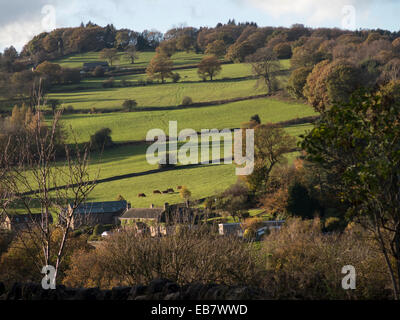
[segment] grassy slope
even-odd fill
[[[259,114],[263,122],[276,122],[315,114],[313,110],[307,106],[270,99],[258,99],[217,106],[176,110],[88,115],[64,115],[64,124],[66,128],[72,127],[77,135],[80,142],[88,141],[90,135],[102,127],[111,127],[113,140],[118,142],[144,139],[148,130],[155,128],[167,129],[169,120],[178,120],[178,129],[191,128],[198,130],[205,128],[228,128],[239,127],[241,123],[248,120],[253,114]],[[254,88],[255,80],[231,79],[251,76],[251,67],[246,64],[236,64],[234,65],[224,65],[221,73],[215,82],[200,83],[196,69],[180,70],[181,83],[132,88],[117,88],[106,90],[101,88],[102,79],[87,79],[78,86],[99,88],[98,89],[79,92],[53,94],[49,97],[59,99],[67,105],[72,104],[75,109],[120,107],[124,99],[136,99],[140,106],[175,106],[181,103],[183,96],[191,96],[195,102],[215,100],[264,93],[262,88]],[[169,195],[152,195],[153,190],[175,189],[179,185],[186,185],[192,192],[193,198],[202,198],[223,190],[237,180],[234,165],[222,165],[203,166],[195,168],[182,168],[175,170],[99,184],[91,195],[89,200],[96,201],[114,200],[120,194],[132,203],[133,207],[147,207],[151,204],[160,205],[166,202],[172,203],[181,201],[179,194]],[[99,171],[101,179],[125,174],[148,171],[158,167],[147,163],[145,156],[146,146],[125,146],[107,150],[103,155],[93,154],[92,175]],[[88,53],[65,58],[57,62],[66,67],[80,67],[84,62],[98,61],[98,53]],[[175,65],[180,65],[197,63],[201,59],[200,55],[180,53],[173,57]],[[298,125],[286,128],[287,132],[296,136],[311,128],[311,125]],[[154,53],[142,53],[134,68],[144,68]],[[146,79],[145,74],[115,77],[117,83],[122,80],[136,81]],[[282,61],[282,69],[289,69],[289,60]],[[298,153],[291,153],[286,157],[292,162]],[[120,67],[132,67],[128,62],[121,60]],[[145,193],[147,198],[137,198],[138,193]]]
[[[298,117],[310,116],[315,114],[311,107],[300,104],[295,104],[271,99],[264,98],[252,100],[243,101],[216,106],[175,110],[144,112],[118,113],[89,115],[84,114],[76,115],[66,115],[63,122],[66,128],[71,127],[78,136],[79,142],[89,141],[89,136],[101,128],[106,127],[111,128],[113,140],[118,142],[134,140],[144,140],[149,129],[156,128],[167,130],[168,126],[168,122],[173,120],[178,121],[178,129],[192,128],[196,130],[218,128],[218,129],[239,127],[241,123],[249,120],[252,115],[258,114],[263,122],[277,122],[292,119]]]
[[[88,90],[63,93],[53,93],[49,95],[49,99],[57,99],[65,105],[72,105],[75,109],[106,108],[120,108],[125,100],[130,99],[135,99],[140,107],[156,106],[160,107],[167,106],[176,106],[181,104],[183,97],[187,96],[191,97],[194,102],[203,102],[262,94],[266,92],[265,88],[256,86],[256,81],[251,79],[245,79],[252,75],[251,70],[251,66],[247,64],[230,64],[222,66],[222,70],[212,83],[211,81],[204,82],[200,80],[197,73],[197,69],[180,70],[181,79],[180,83],[175,84],[170,81],[166,84],[156,84],[138,87],[119,87],[121,79],[135,82],[146,79],[146,74],[130,75],[115,78],[117,88],[103,89],[101,86],[104,78],[90,78],[83,81],[78,85]],[[287,69],[287,63],[284,59],[282,63],[282,69]],[[75,86],[64,86],[63,89],[77,87]]]
[[[54,63],[56,63],[65,68],[82,68],[84,63],[92,62],[105,61],[99,57],[101,53],[97,52],[86,52],[88,53],[70,55],[63,58],[52,61]],[[123,52],[119,53],[120,60],[114,62],[113,65],[115,67],[132,68],[134,69],[139,68],[145,68],[149,62],[154,56],[156,52],[139,52],[139,57],[132,66],[129,59],[126,58]],[[173,56],[174,64],[178,66],[196,64],[202,59],[203,55],[199,54],[182,52],[178,52]]]

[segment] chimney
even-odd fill
[[[167,210],[169,206],[169,203],[165,203],[164,206],[164,210]]]
[[[154,208],[154,204],[151,204],[150,207],[150,209],[153,209]]]

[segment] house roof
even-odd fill
[[[81,204],[76,210],[75,213],[78,214],[91,214],[112,213],[116,213],[120,211],[125,210],[127,207],[127,201],[111,201],[109,202],[94,202]]]
[[[133,208],[128,210],[119,218],[122,219],[158,219],[163,212],[165,211],[164,208],[150,208],[146,209],[142,208]]]
[[[32,220],[36,222],[40,222],[42,218],[42,215],[39,213],[35,213],[33,214],[15,214],[9,215],[9,218],[12,223],[27,223],[32,221]],[[52,217],[53,216],[49,215],[49,221],[52,222]]]

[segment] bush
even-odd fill
[[[316,208],[315,201],[311,197],[309,193],[307,188],[301,184],[296,182],[289,187],[287,205],[286,209],[288,213],[298,217],[309,218],[313,218],[314,212]]]
[[[97,151],[108,148],[113,146],[113,142],[111,136],[111,129],[107,128],[104,128],[99,130],[93,135],[90,138],[91,149],[93,150],[97,150]]]
[[[188,106],[193,104],[193,101],[191,97],[185,96],[182,101],[182,105],[184,106]]]
[[[105,88],[113,88],[114,86],[114,79],[112,78],[110,78],[108,79],[104,81],[103,80],[102,87]]]
[[[99,66],[97,66],[94,70],[92,74],[95,77],[104,77],[105,71],[103,67]]]
[[[148,235],[137,234],[132,228],[116,233],[103,241],[103,247],[90,251],[85,254],[77,254],[71,259],[72,267],[68,270],[64,285],[76,287],[87,287],[94,282],[97,286],[108,288],[115,284],[132,286],[141,283],[148,283],[155,278],[165,278],[176,282],[180,285],[196,282],[211,283],[222,283],[227,285],[254,286],[260,283],[261,270],[253,259],[253,249],[249,246],[244,245],[239,238],[222,237],[212,232],[205,225],[194,228],[180,227],[177,234],[172,233],[163,237],[152,237]],[[88,261],[92,261],[88,270]],[[180,263],[171,263],[173,260]]]
[[[68,105],[64,110],[64,113],[69,114],[75,113],[74,112],[74,107],[72,105]]]
[[[129,112],[133,111],[134,107],[136,107],[138,105],[136,101],[134,100],[125,100],[122,105],[124,109],[125,110]]]
[[[103,225],[99,224],[98,224],[94,227],[93,234],[93,235],[98,236],[99,236],[105,231]]]
[[[324,226],[325,228],[323,229],[327,232],[343,231],[346,226],[346,224],[344,221],[337,217],[328,217],[325,221]]]
[[[390,281],[383,256],[378,251],[374,242],[364,230],[357,225],[351,230],[347,230],[342,234],[336,233],[324,234],[321,229],[321,223],[319,219],[303,221],[299,218],[288,220],[280,231],[272,231],[263,242],[263,251],[268,257],[267,271],[269,276],[265,278],[264,286],[273,293],[275,299],[290,299],[311,300],[346,299],[354,300],[361,299],[390,299]],[[341,285],[344,275],[340,272],[345,265],[351,265],[355,267],[357,272],[357,290],[344,291]]]
[[[171,79],[172,77],[172,81],[175,83],[179,82],[181,78],[180,74],[178,73],[173,73]]]

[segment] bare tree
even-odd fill
[[[3,215],[10,216],[16,207],[21,208],[30,218],[23,233],[28,235],[20,239],[28,239],[37,246],[38,252],[42,252],[41,257],[42,266],[38,260],[37,267],[41,268],[46,265],[53,265],[56,271],[55,280],[62,264],[66,245],[70,234],[72,221],[77,209],[87,198],[96,185],[96,179],[90,179],[89,172],[89,151],[88,146],[82,148],[77,144],[72,148],[60,140],[60,123],[61,111],[55,112],[52,124],[48,126],[45,124],[38,105],[34,123],[23,130],[23,134],[16,136],[10,137],[0,157],[1,210]],[[55,244],[52,238],[55,232],[61,233],[61,240]],[[58,225],[52,225],[52,216],[58,216]],[[37,210],[41,214],[36,214]]]
[[[267,48],[261,48],[251,55],[247,57],[247,61],[252,64],[252,70],[254,75],[259,78],[257,85],[263,84],[267,87],[269,95],[276,91],[277,87],[277,73],[280,69],[280,63],[275,54],[271,49]]]
[[[132,65],[133,63],[134,65],[135,60],[138,59],[139,56],[135,46],[133,45],[129,45],[126,50],[125,53],[127,58],[130,59]]]
[[[99,57],[102,59],[107,59],[111,66],[113,66],[113,61],[118,61],[120,57],[118,55],[118,50],[114,48],[108,49],[109,48],[104,48],[100,53]]]

